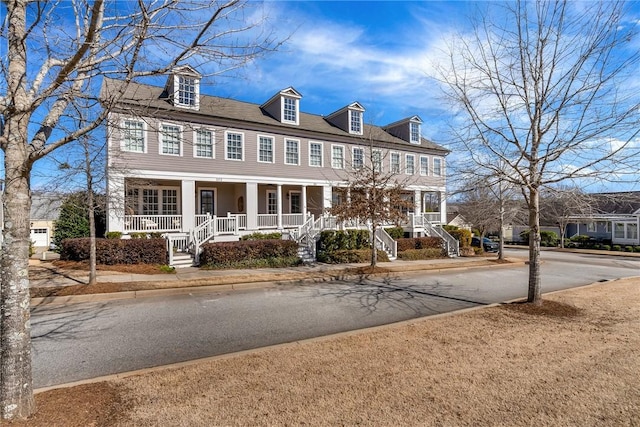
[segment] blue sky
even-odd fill
[[[204,79],[201,84],[203,93],[261,104],[281,89],[292,86],[302,94],[301,110],[308,113],[327,115],[357,100],[365,107],[365,122],[384,125],[409,116],[419,115],[423,120],[422,134],[437,143],[446,144],[448,136],[446,123],[450,115],[440,99],[440,89],[431,78],[433,63],[437,63],[442,54],[443,42],[450,36],[469,27],[469,16],[474,15],[478,8],[491,7],[491,2],[453,1],[267,1],[251,3],[254,16],[265,15],[279,38],[289,37],[287,41],[278,51],[267,55],[230,74]],[[46,161],[35,164],[34,185],[48,185],[43,172],[48,165]],[[640,1],[632,4],[636,11],[640,11]],[[606,188],[594,188],[589,191],[599,191]],[[618,186],[606,190],[624,189]]]

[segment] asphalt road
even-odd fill
[[[299,285],[283,284],[271,289],[209,293],[70,305],[66,307],[43,307],[34,309],[32,315],[33,361],[34,387],[45,387],[105,375],[228,353],[368,327],[524,297],[527,292],[527,266],[501,267],[442,272],[414,272],[392,277],[382,277],[361,281],[338,281]],[[543,252],[543,293],[621,277],[640,276],[640,259],[552,252]],[[509,251],[508,256],[526,256],[526,251]]]

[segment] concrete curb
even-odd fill
[[[234,291],[275,287],[279,284],[289,284],[296,283],[303,284],[355,279],[361,276],[354,274],[345,274],[345,270],[336,269],[313,275],[302,273],[289,274],[283,273],[275,273],[257,274],[250,278],[245,276],[231,277],[219,277],[208,279],[204,278],[187,280],[174,279],[169,281],[184,284],[184,286],[132,291],[62,296],[31,298],[31,305],[39,307],[50,305],[65,305],[79,303],[101,302],[159,296],[182,295],[197,293]],[[503,264],[497,264],[490,261],[480,260],[482,261],[463,262],[454,264],[417,265],[413,268],[406,266],[393,268],[385,267],[391,271],[369,275],[374,277],[392,273],[399,274],[420,271],[439,273],[446,271],[462,271],[474,268],[499,267],[515,267],[524,265],[524,261],[516,260]],[[219,281],[224,283],[216,283],[206,284],[210,281]],[[127,280],[121,280],[113,283],[127,282]],[[187,283],[193,281],[192,287]],[[140,282],[150,282],[148,279]]]

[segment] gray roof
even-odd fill
[[[61,194],[49,193],[32,193],[32,202],[30,216],[30,220],[57,220],[59,216],[61,206],[64,200],[65,196]]]
[[[589,195],[594,199],[595,210],[599,213],[604,214],[631,214],[640,213],[640,191],[631,191],[627,192],[597,193]]]
[[[163,113],[172,112],[179,114],[199,115],[205,118],[216,118],[243,122],[248,125],[252,124],[265,125],[293,133],[298,132],[308,132],[353,139],[355,143],[365,143],[370,139],[376,143],[404,145],[406,149],[426,149],[439,151],[442,156],[448,154],[449,150],[425,138],[421,138],[421,145],[412,144],[390,134],[378,126],[364,124],[363,136],[353,135],[329,123],[324,116],[300,112],[299,125],[282,123],[262,109],[260,105],[236,100],[206,95],[200,95],[200,103],[198,111],[173,106],[163,88],[135,82],[131,82],[126,88],[122,97],[119,102],[119,107],[126,111],[130,109],[140,114],[152,116]],[[123,81],[105,78],[103,86],[103,98],[107,99],[109,93],[117,93],[125,83]]]

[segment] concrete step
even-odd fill
[[[175,268],[182,268],[189,267],[193,266],[193,259],[191,255],[189,254],[180,253],[176,253],[173,257],[173,261],[172,266]]]

